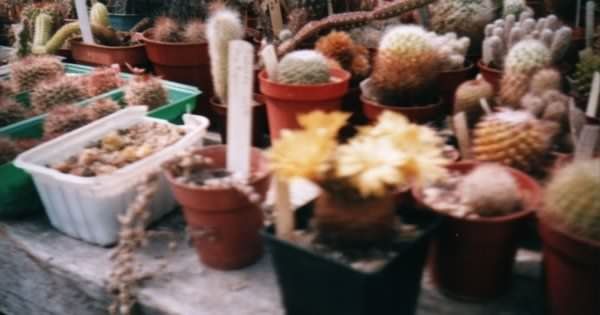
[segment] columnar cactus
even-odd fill
[[[490,103],[494,97],[494,89],[492,85],[481,77],[479,78],[462,83],[457,89],[455,93],[454,104],[454,113],[456,114],[461,112],[465,112],[468,118],[469,125],[478,121],[483,112],[480,103],[480,99],[485,99]]]
[[[31,56],[10,64],[11,76],[11,81],[15,91],[20,92],[25,91],[29,91],[42,82],[54,80],[63,75],[64,73],[64,67],[58,58],[47,56]]]
[[[128,84],[125,87],[125,100],[127,104],[132,106],[137,105],[145,105],[149,107],[150,110],[167,104],[168,98],[167,90],[164,87],[160,79],[138,71],[134,78],[130,80]]]
[[[338,32],[334,31],[318,40],[314,49],[320,52],[325,56],[338,62],[342,68],[352,73],[354,78],[365,78],[368,74],[370,70],[369,53],[367,49],[363,46],[356,44],[348,34],[344,32]]]
[[[80,78],[64,76],[60,80],[49,82],[44,82],[31,91],[31,103],[33,111],[37,114],[43,114],[55,107],[80,101],[86,98],[88,94],[85,85]]]
[[[45,45],[50,38],[52,30],[53,24],[53,20],[51,16],[44,13],[40,13],[37,17],[35,21],[35,25],[33,41],[33,46],[41,46]]]
[[[600,242],[600,195],[597,190],[600,186],[600,159],[577,161],[559,170],[552,179],[546,189],[544,195],[545,206],[540,211],[540,215],[548,220],[548,222],[576,236],[587,239]]]
[[[28,116],[24,106],[15,101],[11,98],[6,98],[0,97],[0,127],[6,126],[24,119]]]
[[[278,65],[276,81],[280,83],[294,85],[310,85],[326,83],[330,81],[330,72],[326,57],[325,57],[320,53],[313,50],[300,50],[287,54]]]
[[[492,0],[447,0],[445,1],[438,1],[429,6],[431,14],[431,29],[437,33],[441,33],[455,32],[461,36],[466,36],[479,46],[481,42],[484,27],[494,19],[495,13],[495,5]]]
[[[207,24],[206,33],[208,41],[211,67],[211,71],[215,93],[218,98],[224,103],[227,101],[227,92],[229,48],[229,41],[241,39],[244,34],[244,29],[237,12],[226,9],[220,9],[209,18]]]

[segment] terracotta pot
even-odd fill
[[[94,66],[109,66],[113,64],[119,64],[123,70],[127,69],[126,64],[137,67],[148,67],[148,61],[144,44],[133,45],[131,46],[115,47],[84,43],[81,38],[73,38],[70,42],[73,59],[79,63]]]
[[[361,99],[363,107],[363,112],[369,121],[375,121],[383,111],[391,111],[403,114],[412,122],[423,124],[441,120],[445,115],[441,98],[434,104],[422,106],[391,106],[383,105],[368,99],[362,95]]]
[[[583,239],[573,236],[566,232],[555,228],[541,217],[538,224],[540,235],[543,241],[543,258],[545,291],[548,315],[597,315],[600,310],[600,242]]]
[[[258,147],[263,147],[267,144],[264,138],[268,132],[266,113],[263,97],[259,94],[254,94],[252,129],[252,145]],[[217,120],[217,125],[221,138],[221,142],[226,145],[227,141],[227,105],[223,105],[218,98],[213,96],[210,100],[211,109],[216,114]]]
[[[225,270],[238,269],[254,263],[260,258],[263,252],[263,245],[260,239],[259,232],[263,225],[262,211],[256,206],[248,201],[247,197],[236,189],[230,188],[217,189],[195,188],[179,184],[168,172],[166,175],[176,199],[182,205],[183,211],[188,227],[192,232],[192,239],[202,263],[213,268]],[[271,182],[266,160],[259,149],[252,149],[251,165],[252,171],[260,175],[249,184],[264,198]],[[217,168],[224,168],[226,163],[226,146],[219,145],[206,147],[198,150],[198,154],[211,158]]]
[[[265,71],[260,72],[259,76],[260,84],[260,91],[264,96],[266,101],[270,132],[272,140],[278,138],[282,129],[298,129],[297,115],[317,110],[328,111],[341,110],[343,96],[348,92],[349,86],[350,73],[339,69],[331,69],[332,82],[318,85],[290,85],[277,83],[269,80]]]
[[[469,64],[461,69],[452,71],[445,71],[441,72],[438,79],[440,92],[442,97],[444,109],[445,114],[451,114],[453,110],[454,97],[456,89],[464,82],[473,78],[473,71],[474,67],[473,63],[469,63]]]
[[[495,91],[499,91],[500,83],[501,80],[503,75],[503,71],[498,69],[492,68],[484,64],[482,60],[479,60],[477,64],[481,74],[486,81],[487,81],[494,87]]]
[[[433,243],[430,267],[436,284],[445,294],[456,298],[474,301],[482,301],[496,298],[508,290],[511,282],[514,260],[520,235],[532,218],[535,209],[540,204],[541,190],[536,181],[520,171],[509,169],[519,186],[524,198],[524,205],[522,210],[513,214],[499,217],[470,219],[456,217],[445,213],[436,211],[445,219]],[[465,173],[474,168],[478,164],[471,162],[460,162],[450,165],[448,169]],[[413,189],[415,199],[424,206],[422,194],[419,189]]]

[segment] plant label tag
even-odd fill
[[[586,34],[586,48],[591,48],[593,45],[593,41],[595,29],[595,6],[596,6],[594,1],[588,1],[586,5]]]
[[[488,102],[485,98],[481,98],[480,100],[480,104],[482,108],[486,114],[492,114],[493,112]]]
[[[228,106],[227,125],[227,169],[233,173],[238,175],[247,180],[250,175],[250,165],[252,122],[252,108],[254,67],[254,49],[252,45],[242,40],[234,40],[229,43],[229,50],[236,53],[229,54],[228,67],[228,98],[227,102]]]
[[[90,44],[94,43],[88,11],[86,0],[76,0],[75,2],[77,14],[83,40],[84,43]]]
[[[595,71],[592,86],[590,94],[586,111],[586,116],[591,118],[595,118],[597,113],[598,107],[598,99],[600,96],[600,73]]]
[[[290,197],[289,184],[286,180],[280,178],[276,178],[276,186],[275,193],[276,197],[275,204],[275,219],[276,235],[281,238],[292,233],[294,229],[295,225],[294,212],[292,206]]]
[[[281,7],[280,0],[269,0],[269,12],[271,20],[272,30],[275,37],[277,37],[283,28],[283,20],[281,12]]]
[[[466,113],[465,112],[461,112],[453,116],[453,122],[456,136],[458,140],[459,146],[460,151],[463,159],[471,159],[470,140],[469,132]]]
[[[277,74],[278,60],[275,48],[272,44],[265,46],[261,52],[261,56],[265,66],[268,76],[269,80],[273,81],[277,81]]]
[[[590,125],[586,125],[583,129],[580,137],[578,142],[577,142],[575,154],[575,160],[582,160],[594,158],[597,150],[598,145],[600,141],[600,126]]]

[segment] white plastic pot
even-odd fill
[[[134,106],[119,111],[81,128],[38,146],[18,156],[13,163],[31,174],[52,225],[66,234],[90,243],[105,246],[113,244],[118,240],[119,225],[117,216],[125,211],[136,195],[136,187],[149,173],[159,170],[161,164],[178,152],[195,145],[200,146],[210,122],[205,117],[185,114],[183,118],[187,132],[185,136],[174,144],[148,157],[120,169],[109,175],[93,177],[83,177],[62,173],[46,166],[51,164],[63,161],[79,152],[87,146],[112,131],[126,128],[144,121],[171,124],[163,120],[146,117],[147,106]],[[165,179],[161,177],[159,188],[150,205],[151,217],[150,224],[174,209],[176,204]]]

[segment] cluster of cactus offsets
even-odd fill
[[[153,39],[164,42],[204,42],[206,37],[205,32],[205,24],[200,20],[194,19],[182,26],[175,20],[171,18],[162,16],[156,19],[152,33]]]
[[[503,3],[503,8],[502,13],[504,17],[511,15],[518,16],[523,12],[527,11],[531,11],[531,10],[527,5],[525,1],[526,0],[504,0]]]
[[[11,80],[13,87],[16,92],[27,91],[31,90],[41,83],[45,81],[55,80],[64,74],[64,68],[61,62],[56,57],[46,56],[30,56],[10,64]]]
[[[509,171],[505,167],[495,164],[484,164],[477,167],[463,178],[459,184],[458,189],[461,198],[461,202],[469,207],[471,211],[482,217],[489,217],[507,215],[519,210],[522,203],[522,199],[517,182]]]
[[[466,36],[479,46],[483,38],[482,31],[487,24],[494,20],[496,7],[492,0],[454,0],[452,1],[438,1],[429,6],[431,15],[430,23],[431,29],[437,33],[442,34],[450,32],[455,32],[461,36]]]
[[[461,112],[465,112],[468,119],[469,125],[473,124],[478,121],[483,112],[480,103],[480,99],[485,99],[489,102],[492,102],[495,93],[492,85],[481,77],[478,77],[477,79],[464,82],[456,89],[454,100],[454,113],[457,114]]]
[[[110,91],[118,88],[123,85],[124,81],[120,78],[120,68],[117,64],[110,67],[98,68],[91,73],[85,77],[86,81],[86,84],[89,96],[96,96]]]
[[[26,109],[20,104],[11,98],[4,98],[0,97],[0,127],[6,126],[11,124],[22,120],[28,117],[28,113]]]
[[[229,45],[230,41],[242,39],[244,34],[244,30],[238,13],[234,11],[222,8],[211,15],[207,21],[206,34],[208,41],[208,47],[210,58],[212,79],[216,96],[224,103],[227,101],[228,79],[229,49]]]
[[[524,40],[512,47],[507,56],[505,62],[505,70],[500,85],[500,94],[499,92],[500,103],[505,106],[518,107],[521,99],[528,91],[531,78],[537,71],[551,65],[551,54],[549,49],[539,40]]]
[[[593,53],[588,50],[584,50],[580,55],[580,61],[576,66],[576,70],[573,76],[573,86],[577,95],[577,98],[582,101],[587,101],[589,97],[590,92],[594,74],[596,72],[600,72],[600,54]]]
[[[577,161],[559,170],[554,176],[545,190],[544,197],[545,206],[540,211],[541,216],[545,218],[551,223],[578,237],[600,242],[600,195],[597,190],[600,186],[600,159]]]
[[[370,70],[369,51],[363,46],[355,43],[347,33],[334,31],[318,40],[314,49],[320,52],[325,56],[338,62],[342,68],[352,73],[354,78],[362,79],[368,76]]]
[[[473,145],[472,149],[474,157],[478,161],[498,163],[526,171],[534,171],[536,166],[544,157],[551,144],[551,139],[553,135],[549,131],[547,125],[526,111],[503,110],[495,113],[486,115],[476,126],[473,133]]]
[[[441,63],[442,71],[449,71],[461,69],[464,67],[467,52],[471,41],[468,37],[463,37],[459,38],[455,33],[451,32],[443,35],[438,35],[434,33],[431,33],[433,43],[441,57],[442,65]]]
[[[186,42],[205,42],[206,38],[205,25],[203,21],[196,19],[187,23],[184,28],[183,38],[184,38]]]
[[[282,59],[278,66],[276,81],[283,84],[298,85],[313,85],[326,83],[330,81],[330,71],[327,58],[317,51],[311,50],[299,50],[288,54]]]
[[[557,64],[560,61],[568,49],[572,35],[572,29],[566,26],[562,26],[561,23],[556,16],[552,15],[536,20],[532,17],[531,11],[526,11],[521,13],[518,21],[515,15],[509,15],[502,19],[497,20],[493,23],[487,25],[485,29],[485,38],[482,49],[482,61],[487,65],[496,68],[501,69],[504,64],[504,60],[511,48],[523,40],[536,39],[540,41],[550,50],[553,64]]]
[[[167,104],[168,98],[168,92],[164,87],[160,79],[151,75],[139,73],[132,79],[129,82],[125,87],[125,100],[128,105],[146,105],[151,110],[164,105]]]
[[[120,109],[119,105],[110,99],[106,99],[104,100],[100,100],[86,107],[80,107],[73,105],[66,105],[57,107],[50,111],[44,121],[44,139],[48,140],[77,129],[94,121],[117,111]]]
[[[88,96],[86,86],[81,78],[64,76],[56,81],[42,83],[32,90],[31,95],[31,103],[33,111],[37,114],[43,114],[55,107],[67,104],[71,104],[83,100]]]
[[[20,152],[20,151],[18,147],[15,143],[15,142],[8,138],[4,137],[0,137],[0,165],[7,163],[13,160]]]

